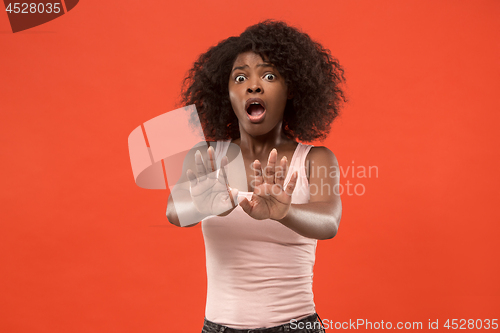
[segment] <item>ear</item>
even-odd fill
[[[289,100],[293,98],[294,96],[292,92],[288,91],[287,95],[287,99],[289,99]]]

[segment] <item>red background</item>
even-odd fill
[[[365,319],[372,321],[422,321],[426,327],[428,320],[499,318],[499,181],[498,130],[500,105],[499,98],[500,1],[310,1],[240,2],[103,1],[82,1],[70,13],[41,26],[13,35],[5,12],[0,14],[0,139],[1,145],[0,332],[199,332],[203,321],[206,286],[203,242],[200,227],[181,229],[169,225],[165,216],[167,191],[143,190],[134,184],[127,148],[127,135],[143,122],[175,108],[182,78],[198,55],[223,38],[241,33],[245,27],[267,18],[281,19],[304,30],[331,50],[345,67],[350,101],[325,144],[333,150],[342,166],[378,166],[379,178],[343,178],[341,182],[363,183],[367,192],[362,196],[343,195],[344,211],[339,233],[333,240],[318,242],[314,287],[317,310],[323,319],[338,321]]]

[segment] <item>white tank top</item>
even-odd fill
[[[205,243],[207,276],[208,285],[205,317],[210,321],[233,328],[244,329],[270,327],[289,323],[291,319],[299,319],[315,313],[312,286],[317,240],[304,237],[272,219],[258,220],[249,217],[239,205],[228,215],[224,217],[215,216],[202,220],[202,229]],[[307,154],[312,146],[299,143],[293,155],[285,182],[285,186],[295,170],[299,171],[297,184],[292,197],[292,204],[301,204],[309,202],[309,186],[304,167]],[[219,141],[214,153],[219,165],[228,148],[230,141]],[[252,192],[241,192],[239,194],[251,198]]]

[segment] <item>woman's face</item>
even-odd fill
[[[252,136],[257,136],[267,134],[276,127],[281,125],[286,104],[288,97],[288,90],[284,79],[273,65],[263,59],[256,53],[250,51],[238,55],[234,63],[229,80],[229,95],[232,107],[239,121],[240,128]]]

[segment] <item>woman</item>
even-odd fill
[[[311,40],[309,36],[282,22],[266,21],[248,28],[238,37],[230,37],[200,56],[184,82],[183,103],[196,105],[205,136],[210,143],[208,150],[190,152],[186,157],[183,175],[179,182],[190,186],[178,189],[174,206],[171,195],[166,216],[172,224],[180,225],[180,214],[192,214],[196,221],[203,219],[202,226],[206,249],[208,285],[204,332],[240,332],[255,329],[259,332],[323,332],[314,305],[312,289],[312,279],[317,239],[331,239],[337,232],[341,214],[341,203],[338,190],[338,164],[334,155],[327,147],[314,147],[298,142],[325,138],[345,99],[341,86],[344,81],[342,68],[321,45]],[[224,172],[214,173],[217,164],[224,166],[239,153],[243,156],[247,184],[228,188]]]

